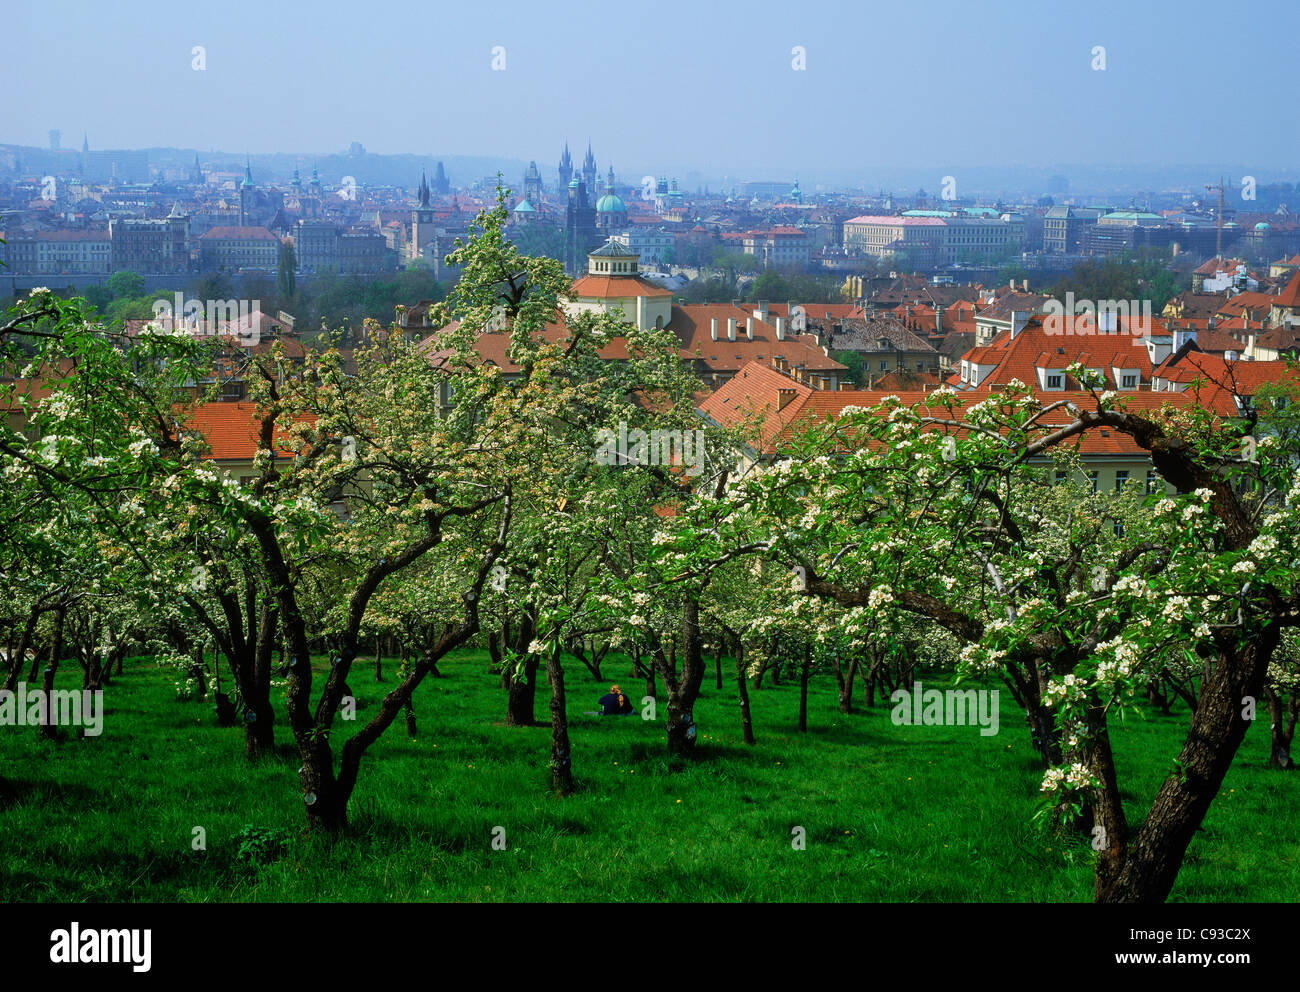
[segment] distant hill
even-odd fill
[[[527,162],[517,159],[493,156],[444,155],[425,156],[410,154],[381,155],[364,152],[356,155],[345,152],[320,154],[302,153],[252,154],[251,162],[254,181],[258,183],[288,182],[296,166],[305,180],[315,167],[323,183],[337,186],[345,176],[352,176],[361,185],[416,187],[422,170],[432,179],[438,162],[442,160],[448,179],[453,187],[469,185],[500,171],[506,185],[513,189],[520,188]],[[190,168],[196,153],[203,166],[227,170],[243,170],[245,162],[244,152],[162,148],[146,148],[150,166]],[[0,169],[15,156],[25,171],[77,170],[81,151],[69,149],[55,151],[31,146],[0,145]]]

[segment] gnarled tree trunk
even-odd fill
[[[564,796],[572,794],[574,790],[571,763],[571,752],[568,732],[564,675],[561,660],[561,650],[558,644],[548,654],[547,668],[548,678],[551,688],[551,753],[550,766],[552,787],[557,794]]]

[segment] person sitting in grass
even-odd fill
[[[610,691],[599,699],[598,703],[602,708],[601,716],[626,715],[633,713],[633,707],[631,702],[616,683],[610,687]]]

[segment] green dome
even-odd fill
[[[608,193],[600,197],[596,205],[596,210],[601,213],[626,213],[627,209],[623,200],[615,194]]]

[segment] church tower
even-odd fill
[[[255,191],[251,174],[251,160],[246,155],[246,164],[245,175],[240,187],[240,204],[239,223],[240,227],[248,226],[248,219],[253,202]]]
[[[596,187],[597,167],[589,142],[589,145],[583,165],[582,169],[583,179],[587,191],[589,195],[593,195]]]
[[[523,198],[536,208],[540,206],[542,201],[541,179],[540,172],[535,161],[531,161],[523,179]]]
[[[418,192],[418,202],[412,213],[412,234],[410,246],[410,259],[420,259],[423,248],[434,241],[436,234],[433,211],[430,201],[431,192],[424,172],[422,170],[421,181]]]
[[[566,194],[573,176],[573,166],[568,147],[566,142],[562,156],[560,160],[558,168],[560,188],[561,195]]]
[[[566,209],[565,240],[565,267],[569,275],[578,275],[585,265],[586,254],[601,241],[597,228],[595,207],[589,202],[586,185],[579,178],[570,179],[568,190],[568,203]]]
[[[449,194],[450,190],[450,186],[449,181],[446,175],[442,161],[437,161],[433,190],[437,195],[444,196]]]

